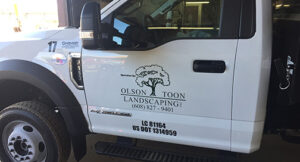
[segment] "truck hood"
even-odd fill
[[[0,36],[0,42],[5,42],[18,41],[35,40],[40,40],[49,38],[61,31],[63,29],[57,29],[55,30],[43,30],[34,32],[30,32],[12,33],[1,33]]]

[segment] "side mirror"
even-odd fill
[[[96,2],[87,2],[83,7],[81,14],[80,21],[80,37],[82,41],[82,44],[83,48],[88,49],[94,49],[98,48],[101,37],[100,29],[101,19],[100,4]]]

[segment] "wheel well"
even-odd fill
[[[0,110],[1,110],[8,106],[18,102],[25,101],[38,101],[47,105],[50,107],[54,108],[57,106],[56,105],[44,92],[32,85],[21,81],[13,80],[3,80],[1,81],[0,82]]]
[[[0,83],[0,111],[10,105],[23,101],[37,101],[42,103],[54,109],[58,106],[45,92],[31,84],[22,81],[14,80],[1,80]],[[82,129],[76,129],[77,127],[75,128],[71,128],[78,130],[79,135],[78,133],[74,136],[69,130],[71,140],[72,138],[72,146],[75,158],[75,159],[80,160],[86,153],[86,142],[84,134],[86,133],[85,128],[81,127],[80,128]],[[69,111],[64,109],[60,112],[60,114],[63,118],[64,122],[68,125],[68,122],[72,122],[74,121],[70,119],[70,115],[66,112]],[[79,118],[78,122],[79,121],[84,120]],[[76,108],[72,110],[75,112]],[[66,115],[67,119],[64,118]],[[71,121],[66,121],[69,119]]]
[[[21,101],[32,100],[41,102],[53,108],[57,108],[63,118],[72,141],[73,150],[75,159],[79,161],[83,156],[86,152],[86,146],[85,135],[89,133],[88,123],[82,111],[82,107],[72,92],[66,84],[55,74],[44,67],[38,64],[31,62],[23,60],[6,60],[0,62],[0,86],[1,90],[0,93],[0,110],[11,104]]]

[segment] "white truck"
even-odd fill
[[[0,42],[0,156],[4,162],[12,161],[45,162],[62,162],[68,159],[72,147],[76,159],[80,160],[86,153],[85,135],[92,133],[98,133],[138,139],[143,139],[222,150],[239,153],[252,153],[260,148],[261,138],[264,133],[280,133],[284,139],[294,142],[299,141],[297,131],[300,127],[299,88],[299,57],[300,53],[299,14],[300,3],[296,0],[283,1],[259,0],[114,0],[100,10],[99,2],[81,1],[74,5],[68,0],[65,7],[66,27],[60,29],[26,34]],[[126,147],[127,152],[109,152],[105,147],[117,145],[101,144],[95,145],[99,153],[114,155],[149,161],[164,161],[166,156],[147,157],[143,155],[127,154],[131,151],[138,152],[142,150],[134,147]]]

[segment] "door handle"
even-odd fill
[[[224,61],[218,60],[195,60],[193,63],[193,70],[194,72],[205,73],[224,73],[226,69],[226,65]]]

